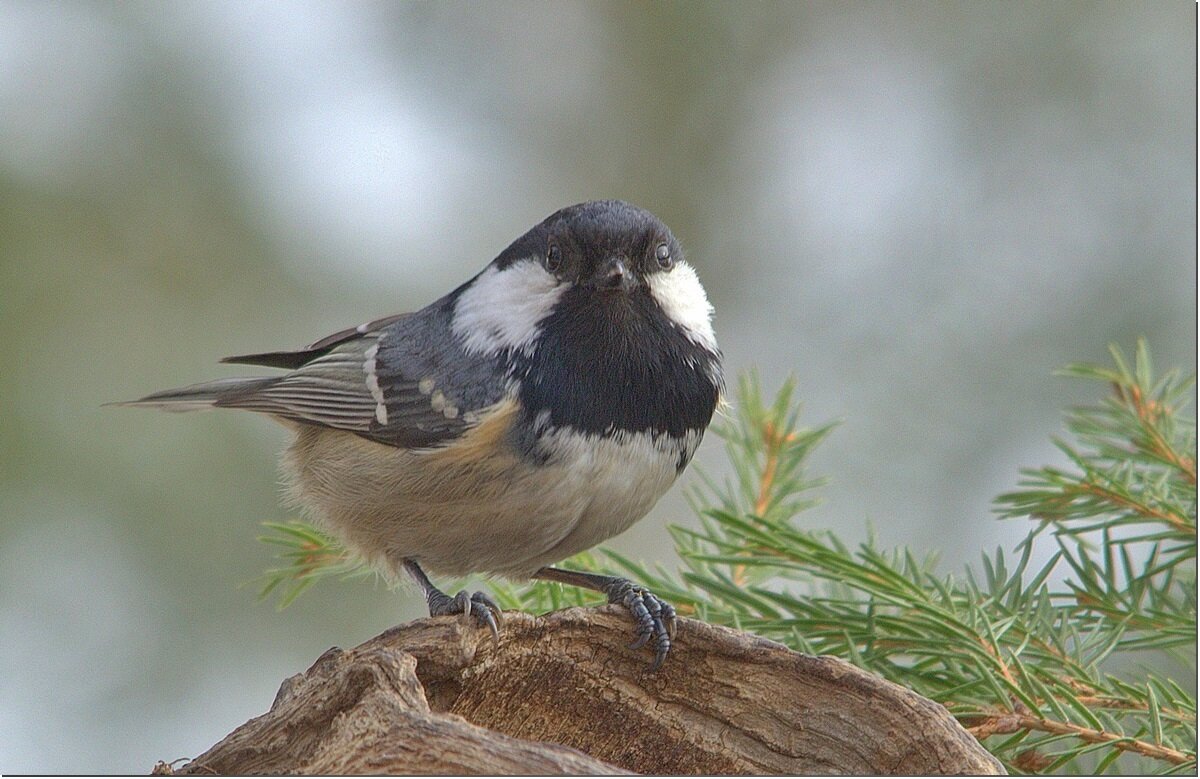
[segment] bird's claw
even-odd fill
[[[478,591],[470,593],[464,590],[451,597],[439,592],[440,597],[430,597],[428,603],[430,616],[461,615],[464,620],[473,619],[480,626],[485,626],[490,630],[494,646],[499,644],[500,629],[503,625],[503,611],[488,594]]]
[[[629,610],[634,620],[636,637],[629,649],[638,650],[653,640],[655,656],[649,670],[654,673],[661,667],[669,652],[676,630],[676,612],[672,606],[644,588],[625,579],[618,579],[608,590],[609,603],[619,603]]]

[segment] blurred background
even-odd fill
[[[420,307],[471,276],[525,229],[559,207],[585,199],[619,197],[652,209],[680,236],[710,293],[731,376],[757,366],[768,392],[796,374],[808,424],[844,419],[812,465],[833,480],[804,521],[861,540],[872,525],[884,543],[942,550],[947,571],[975,561],[981,549],[1012,545],[1028,528],[994,519],[990,499],[1015,485],[1019,468],[1060,460],[1050,441],[1067,405],[1095,400],[1099,388],[1051,376],[1068,361],[1107,361],[1106,344],[1147,336],[1160,366],[1196,370],[1196,5],[1189,3],[848,4],[844,3],[104,3],[0,1],[0,330],[0,772],[147,772],[156,760],[193,756],[269,705],[279,684],[333,645],[350,646],[423,611],[418,598],[361,582],[321,584],[284,612],[257,600],[253,580],[274,563],[258,523],[292,517],[278,505],[275,455],[286,443],[285,430],[251,414],[169,415],[99,405],[237,371],[215,362],[227,354],[296,347],[372,317]],[[643,559],[673,559],[664,523],[691,521],[679,488],[614,546]],[[724,469],[720,443],[708,439],[698,460],[715,474]]]

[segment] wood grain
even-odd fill
[[[655,774],[999,774],[1003,768],[941,706],[835,658],[806,656],[752,635],[683,619],[670,658],[659,673],[648,674],[649,652],[628,650],[632,626],[620,608],[568,609],[541,617],[509,612],[500,646],[493,646],[488,634],[448,617],[425,619],[390,630],[352,650],[329,649],[311,668],[285,682],[269,712],[250,721],[177,772],[191,774],[610,774],[624,771]]]

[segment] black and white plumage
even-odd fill
[[[224,361],[286,369],[275,377],[226,379],[154,394],[132,403],[177,410],[224,406],[262,412],[289,423],[297,435],[284,460],[291,496],[351,547],[393,571],[405,570],[422,585],[433,613],[473,612],[494,628],[498,609],[483,595],[448,597],[433,587],[423,571],[449,575],[492,573],[516,578],[535,576],[594,587],[629,606],[639,624],[640,643],[654,639],[660,664],[669,646],[671,608],[629,582],[546,567],[621,532],[646,514],[690,461],[714,412],[722,387],[721,357],[711,325],[711,305],[673,234],[649,212],[619,201],[594,201],[559,210],[518,239],[473,279],[418,312],[380,319],[321,339],[303,350],[238,356]]]

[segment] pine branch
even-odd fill
[[[1195,763],[1196,755],[1162,746],[1156,743],[1130,738],[1124,735],[1084,727],[1065,722],[1060,722],[1022,714],[1007,712],[987,718],[983,723],[969,727],[968,731],[981,740],[996,735],[1029,732],[1040,732],[1049,734],[1070,736],[1086,743],[1104,745],[1123,751],[1133,752],[1143,756],[1181,766]]]
[[[317,582],[330,576],[345,580],[375,576],[375,571],[327,533],[306,522],[293,521],[285,523],[267,522],[262,525],[275,533],[259,536],[259,541],[279,547],[278,557],[285,565],[266,571],[260,578],[259,598],[264,599],[277,592],[279,599],[277,605],[279,609],[285,608]]]
[[[698,528],[670,527],[683,566],[677,571],[648,567],[609,550],[582,555],[565,564],[631,576],[673,603],[681,614],[760,633],[803,651],[835,655],[940,701],[1014,772],[1194,772],[1196,768],[1196,696],[1168,678],[1129,670],[1134,653],[1178,651],[1195,672],[1196,600],[1196,536],[1195,421],[1182,413],[1193,381],[1172,373],[1155,380],[1146,346],[1139,343],[1133,367],[1113,348],[1114,368],[1071,366],[1065,374],[1106,383],[1112,394],[1097,405],[1073,409],[1067,416],[1068,437],[1058,443],[1072,467],[1025,470],[1020,489],[997,499],[1001,516],[1035,521],[1029,535],[1008,555],[1002,549],[982,555],[979,566],[954,575],[939,571],[935,555],[880,549],[873,538],[851,549],[832,532],[800,528],[797,516],[817,503],[812,491],[822,482],[805,475],[806,458],[833,427],[802,428],[791,381],[767,404],[753,376],[742,379],[733,415],[713,428],[724,440],[733,475],[722,483],[705,473],[688,497],[699,518]],[[289,565],[274,572],[275,583],[306,587],[326,572],[357,571],[332,542],[301,529],[287,539]],[[523,586],[495,585],[502,606],[542,611],[595,601],[589,594],[546,582]],[[1049,545],[1049,559],[1035,570],[1030,561]]]
[[[934,557],[919,559],[906,549],[880,550],[872,540],[851,551],[832,533],[798,528],[795,515],[813,503],[803,461],[830,428],[798,428],[789,383],[771,405],[762,402],[752,378],[741,384],[735,420],[716,429],[724,438],[735,478],[721,486],[706,475],[692,501],[700,516],[700,529],[671,528],[684,566],[677,574],[649,568],[611,552],[604,553],[614,570],[643,582],[688,614],[760,633],[806,651],[836,654],[945,704],[1015,771],[1036,772],[1096,770],[1195,770],[1196,702],[1176,684],[1149,675],[1138,681],[1105,671],[1119,654],[1183,646],[1195,648],[1195,536],[1194,425],[1178,411],[1191,380],[1152,380],[1147,350],[1141,344],[1133,371],[1115,349],[1116,370],[1074,365],[1067,374],[1106,381],[1114,388],[1113,396],[1098,406],[1073,410],[1066,421],[1075,443],[1059,442],[1078,471],[1045,468],[1027,473],[1023,491],[1000,497],[1003,515],[1033,517],[1038,523],[1010,560],[1001,550],[982,556],[979,577],[970,568],[958,577],[938,573]],[[1039,570],[1029,568],[1035,545],[1043,544],[1048,528],[1055,551]],[[514,594],[513,599],[535,609],[543,605],[538,585]]]

